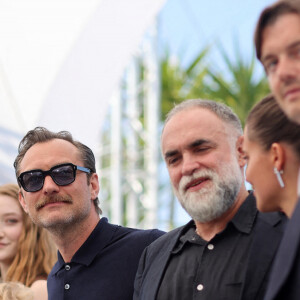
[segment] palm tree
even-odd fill
[[[176,104],[186,99],[197,98],[206,98],[222,102],[233,108],[243,123],[248,113],[254,104],[270,92],[267,80],[264,76],[259,75],[256,71],[257,64],[254,53],[249,62],[243,57],[236,42],[235,51],[235,60],[231,60],[221,45],[219,45],[218,49],[226,67],[226,71],[222,71],[214,65],[208,61],[209,47],[207,47],[201,51],[187,68],[184,68],[177,63],[172,63],[169,55],[167,54],[161,63],[162,93],[161,103],[162,119],[171,108]]]
[[[164,58],[162,59],[160,68],[161,70],[161,106],[162,118],[163,120],[168,111],[172,109],[174,105],[181,102],[186,99],[191,97],[195,90],[198,90],[197,97],[200,97],[204,95],[200,90],[205,90],[203,86],[205,84],[204,81],[205,76],[207,76],[207,69],[205,61],[205,58],[210,48],[206,47],[206,48],[200,51],[200,52],[188,67],[184,68],[177,62],[172,61],[167,51]]]
[[[172,60],[167,50],[160,64],[161,76],[161,112],[162,120],[164,120],[167,113],[172,109],[174,105],[179,103],[186,99],[193,97],[192,95],[198,98],[205,96],[201,91],[205,91],[204,84],[204,78],[208,75],[205,60],[206,55],[209,49],[207,47],[200,52],[188,67],[184,68],[176,61]],[[173,193],[170,193],[168,212],[169,212],[168,219],[168,226],[170,230],[176,227],[175,221],[175,205],[177,201]],[[160,185],[161,190],[165,188],[169,183],[162,182]]]
[[[269,93],[268,83],[265,77],[256,75],[256,61],[253,54],[249,63],[242,56],[237,45],[235,48],[236,61],[230,60],[228,55],[224,50],[222,46],[219,46],[219,51],[227,69],[226,72],[222,72],[208,63],[209,46],[201,51],[187,68],[184,68],[177,63],[172,62],[167,52],[161,63],[161,103],[162,119],[164,119],[166,114],[174,105],[186,99],[199,98],[203,98],[210,99],[222,102],[233,108],[243,123],[248,113],[254,104]],[[174,227],[174,209],[176,201],[173,195],[170,200],[169,215],[169,225],[170,229]]]
[[[243,123],[253,105],[269,93],[269,88],[267,80],[264,76],[258,76],[256,72],[256,60],[253,53],[251,60],[248,62],[243,58],[237,46],[235,48],[235,55],[236,59],[235,61],[231,60],[221,45],[219,49],[227,70],[225,74],[210,67],[208,71],[209,78],[211,82],[206,86],[209,99],[212,99],[223,102],[233,108]]]

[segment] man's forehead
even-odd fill
[[[175,128],[175,130],[179,129],[183,129],[183,130],[191,128],[198,127],[199,129],[207,127],[211,129],[217,128],[219,126],[223,128],[225,126],[224,121],[220,118],[212,111],[206,108],[198,107],[193,107],[178,112],[167,122],[164,128],[163,135],[165,131],[169,131],[171,129]],[[210,126],[212,123],[215,124],[215,128]]]
[[[20,164],[21,171],[25,167],[30,169],[33,168],[37,168],[44,165],[48,167],[52,167],[54,165],[58,163],[72,162],[73,164],[79,157],[79,152],[77,148],[73,144],[68,141],[60,139],[55,139],[45,142],[37,143],[32,146],[28,150],[25,154]]]
[[[178,126],[182,126],[183,125],[187,127],[196,123],[202,126],[204,126],[212,120],[212,119],[222,121],[214,112],[207,108],[203,107],[199,107],[195,106],[196,107],[189,107],[178,112],[169,119],[164,128],[170,127],[170,123],[172,127],[174,124],[178,124]]]
[[[266,24],[262,30],[262,43],[261,47],[263,51],[264,42],[269,38],[276,38],[278,42],[279,41],[282,41],[283,36],[281,35],[281,31],[284,35],[286,31],[291,32],[291,29],[295,34],[299,29],[300,31],[300,14],[296,13],[287,13],[280,15],[272,22],[268,24]]]
[[[198,112],[196,107],[196,111],[183,111],[172,117],[166,125],[162,134],[162,150],[165,151],[171,150],[173,148],[175,149],[180,146],[184,146],[185,143],[188,148],[196,141],[202,140],[208,142],[214,142],[214,140],[227,136],[226,126],[224,122],[219,117],[209,110],[200,108]]]
[[[25,155],[29,152],[33,150],[35,150],[35,151],[43,149],[43,150],[45,150],[41,152],[45,152],[45,151],[51,153],[51,151],[47,151],[47,149],[51,149],[52,150],[54,149],[58,151],[66,151],[75,150],[77,149],[75,145],[68,141],[63,139],[61,139],[55,138],[57,139],[52,139],[48,141],[36,143],[29,148]]]

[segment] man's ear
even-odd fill
[[[285,159],[285,151],[283,146],[279,143],[273,143],[270,150],[271,152],[271,157],[274,168],[275,167],[280,171],[284,169]]]
[[[238,160],[240,167],[244,167],[245,166],[247,162],[245,158],[245,154],[243,150],[243,146],[244,136],[241,136],[237,139],[236,144],[236,148]]]
[[[95,173],[93,173],[90,178],[90,185],[91,199],[93,200],[97,198],[98,196],[98,195],[100,188],[99,184],[98,175]]]
[[[25,212],[28,213],[28,209],[26,203],[22,192],[20,188],[19,192],[18,197],[19,195],[19,201]]]

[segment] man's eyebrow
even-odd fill
[[[300,40],[293,42],[292,44],[288,45],[287,49],[290,49],[296,47],[300,45]]]
[[[204,145],[205,144],[211,144],[211,141],[210,141],[206,139],[198,139],[194,141],[188,145],[188,147],[189,149]]]
[[[165,158],[166,161],[167,159],[174,156],[178,154],[180,152],[177,150],[170,150],[172,151],[167,151],[164,156]]]
[[[266,61],[267,61],[273,57],[275,55],[269,54],[265,55],[267,56],[262,56],[261,59],[262,64],[264,65]]]
[[[266,55],[261,57],[261,63],[264,65],[270,60],[274,59],[275,56],[277,56],[271,53],[270,53]]]
[[[300,46],[300,40],[299,40],[297,41],[296,41],[286,47],[287,50],[290,50],[294,48],[295,47]],[[268,54],[264,56],[262,56],[261,61],[263,63],[269,59],[273,58],[275,56],[273,55],[275,54],[271,53],[269,54]]]
[[[191,149],[204,145],[209,144],[214,145],[214,143],[212,143],[212,141],[205,139],[198,139],[194,141],[187,145],[187,149]],[[171,157],[177,156],[176,155],[180,152],[177,150],[169,150],[171,151],[167,151],[164,155],[165,160]]]

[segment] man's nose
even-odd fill
[[[294,79],[296,75],[295,62],[295,61],[286,56],[283,56],[278,63],[277,68],[277,75],[281,81],[289,81]]]
[[[182,175],[192,175],[199,167],[199,162],[194,158],[190,155],[187,155],[183,157],[182,171]]]
[[[53,180],[50,175],[46,175],[44,181],[43,192],[47,194],[50,194],[54,192],[54,193],[59,191],[59,187]]]

